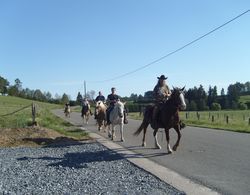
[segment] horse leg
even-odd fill
[[[115,128],[113,124],[112,125],[112,129],[111,136],[111,140],[114,140],[115,134],[114,136],[115,132],[114,134]]]
[[[123,127],[125,126],[122,124],[124,123],[120,124],[120,130],[121,138],[121,142],[122,142],[126,141],[124,140]]]
[[[142,146],[145,147],[146,147],[146,137],[145,139],[146,135],[147,128],[149,124],[150,123],[146,123],[144,127],[143,136]]]
[[[166,138],[167,142],[167,147],[168,153],[172,153],[173,152],[170,146],[170,142],[169,144],[170,138],[169,133],[169,129],[165,129]]]
[[[90,115],[86,115],[86,124],[88,124],[89,116]]]
[[[157,135],[158,129],[155,129],[153,134],[155,138],[155,145],[156,149],[161,149],[161,147],[158,142]]]
[[[174,146],[173,145],[173,150],[176,151],[178,146],[179,146],[180,138],[181,140],[180,126],[178,125],[177,124],[174,128],[177,133],[178,137],[178,138]]]

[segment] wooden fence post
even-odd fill
[[[250,126],[250,117],[248,123]]]
[[[229,116],[226,116],[226,122],[228,125],[229,121]]]
[[[214,115],[212,115],[212,122],[214,122]]]
[[[36,108],[34,102],[32,104],[32,124],[33,126],[37,126],[36,117]]]
[[[186,111],[186,119],[188,119],[188,113]]]

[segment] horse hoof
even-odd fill
[[[170,150],[169,149],[168,154],[172,154],[173,152],[174,151]]]
[[[125,140],[123,139],[121,139],[121,142],[125,142]]]
[[[159,145],[154,146],[157,148],[155,149],[161,149],[161,146]]]
[[[146,144],[144,143],[143,142],[142,147],[146,147]]]
[[[177,146],[174,146],[173,149],[175,152],[177,150]]]

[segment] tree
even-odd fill
[[[234,108],[238,107],[237,104],[239,100],[241,92],[245,91],[244,90],[245,85],[244,87],[244,85],[238,82],[237,83],[229,85],[228,90],[228,98],[232,108],[234,109]],[[235,105],[236,103],[236,107]]]
[[[130,101],[132,101],[136,102],[138,99],[138,95],[133,93],[132,93],[129,98]]]
[[[212,110],[217,111],[221,110],[221,105],[218,103],[212,103],[211,108]]]
[[[88,99],[93,100],[95,96],[95,91],[93,90],[89,91],[88,90],[87,94],[86,94]]]
[[[77,104],[80,105],[83,99],[83,98],[80,92],[79,91],[76,99]]]
[[[225,91],[223,87],[221,90],[221,96],[225,96]]]
[[[52,94],[49,92],[45,92],[44,95],[47,101],[51,101],[52,99]]]
[[[65,104],[69,102],[69,98],[67,94],[64,93],[62,96],[61,101],[64,105]]]
[[[21,83],[20,79],[16,78],[18,79],[15,79],[15,85],[14,85],[17,89],[19,93],[22,89],[22,81]]]
[[[0,93],[2,94],[6,94],[8,92],[7,88],[9,85],[9,84],[8,80],[0,76]]]
[[[145,91],[144,98],[147,100],[153,100],[154,96],[154,92],[152,91],[147,91],[146,93]]]
[[[249,81],[245,83],[245,91],[249,92],[250,90],[250,82]]]
[[[18,96],[18,88],[17,90],[16,86],[10,86],[8,89],[8,95],[13,96]]]
[[[34,91],[33,98],[34,100],[43,101],[47,100],[46,99],[46,98],[42,92],[40,91],[42,90],[37,89]]]
[[[210,85],[209,87],[208,95],[207,104],[211,110],[212,108],[212,103],[218,102],[217,101],[218,96],[217,91],[217,86],[214,86],[213,89]]]
[[[240,102],[239,105],[239,109],[242,110],[247,110],[248,108],[247,104]]]
[[[197,111],[197,106],[195,102],[195,101],[192,100],[189,105],[189,106],[188,110],[193,111]]]

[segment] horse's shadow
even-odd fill
[[[63,137],[51,138],[24,138],[22,139],[23,141],[36,143],[38,145],[43,147],[44,148],[49,148],[66,147],[76,145],[80,145],[85,144],[80,141],[86,141],[84,140],[76,140],[73,138],[64,137],[62,136]]]
[[[60,157],[46,156],[34,158],[35,157],[25,157],[19,158],[16,160],[21,161],[40,160],[44,161],[48,161],[47,167],[65,167],[79,169],[84,168],[88,168],[89,163],[98,162],[104,162],[115,161],[120,160],[125,158],[115,152],[112,151],[108,149],[106,150],[97,151],[89,152],[81,152],[69,153],[65,153],[63,157]]]

